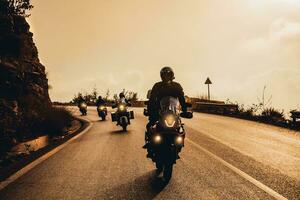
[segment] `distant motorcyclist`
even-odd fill
[[[112,113],[112,121],[117,121],[117,125],[119,125],[123,127],[123,131],[126,131],[129,124],[131,124],[129,120],[134,119],[134,115],[133,111],[128,111],[128,109],[127,107],[131,105],[129,101],[126,98],[124,93],[122,91],[119,95],[119,99],[116,98],[116,102],[114,106],[113,104],[113,108],[117,108],[116,112],[114,113]]]
[[[106,101],[101,97],[103,96],[99,96],[96,102],[97,110],[99,117],[104,121],[106,118],[107,112]]]
[[[98,107],[99,106],[107,104],[106,103],[106,101],[101,97],[103,96],[98,96],[98,98],[96,102],[96,106]]]
[[[83,115],[87,115],[87,106],[86,102],[82,96],[83,95],[79,95],[78,99],[77,100],[77,105],[79,109],[82,114]]]
[[[129,104],[129,102],[126,98],[124,93],[122,92],[120,93],[119,94],[119,103],[122,103]]]
[[[157,120],[158,122],[159,112],[159,108],[160,100],[164,97],[170,96],[178,99],[180,103],[181,107],[183,113],[187,112],[187,108],[184,95],[183,89],[180,84],[172,80],[176,79],[175,78],[173,69],[170,67],[163,67],[160,72],[160,74],[162,81],[155,83],[151,91],[147,107],[148,112],[149,116],[149,122],[146,126],[146,134],[150,133],[149,132],[149,128],[154,125]],[[147,143],[143,147],[143,148],[147,148]]]
[[[79,108],[81,104],[84,103],[85,103],[85,101],[83,97],[81,96],[83,95],[79,95],[77,99],[77,105]]]

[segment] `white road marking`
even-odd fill
[[[275,191],[257,180],[252,177],[234,166],[224,160],[216,155],[207,150],[196,143],[187,138],[185,140],[192,144],[193,145],[197,148],[209,155],[211,157],[220,162],[225,166],[232,170],[234,172],[242,177],[253,184],[267,193],[276,199],[281,200],[287,200],[287,198],[286,198]]]
[[[1,182],[0,183],[0,190],[4,189],[5,187],[19,178],[28,172],[36,166],[44,161],[61,150],[62,149],[69,144],[80,137],[90,129],[93,125],[94,124],[90,121],[85,119],[89,124],[88,127],[87,127],[81,132],[64,143],[55,148],[42,156],[38,158],[21,169],[9,177],[5,180]]]

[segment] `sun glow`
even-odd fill
[[[300,5],[300,0],[248,0],[248,4],[253,8],[262,8],[266,6],[278,4],[281,5]]]

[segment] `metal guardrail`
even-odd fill
[[[196,102],[194,108],[194,110],[202,112],[212,113],[225,114],[232,114],[237,112],[238,110],[238,105],[234,104],[217,103],[201,102]]]

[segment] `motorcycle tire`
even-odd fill
[[[163,174],[164,181],[167,183],[169,182],[172,176],[173,167],[173,163],[167,163],[169,164],[165,164]]]
[[[127,124],[123,125],[122,124],[123,131],[127,131]]]
[[[159,175],[163,170],[163,165],[159,162],[155,162],[156,168],[156,174]]]

